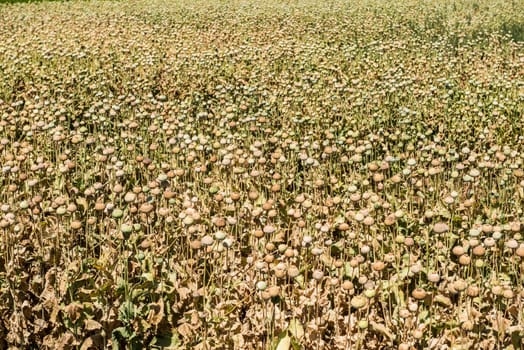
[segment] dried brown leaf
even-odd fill
[[[159,300],[157,303],[151,303],[149,306],[148,323],[155,326],[159,324],[161,324],[160,323],[164,317],[164,304],[163,300]]]
[[[96,331],[102,329],[102,325],[98,322],[96,320],[90,319],[86,319],[84,322],[84,329],[87,331]]]

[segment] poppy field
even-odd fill
[[[48,1],[0,3],[0,349],[257,349],[272,350],[325,349],[523,349],[524,324],[524,2],[495,0],[403,0],[396,2],[373,0],[275,0],[189,1],[134,0],[128,1]]]

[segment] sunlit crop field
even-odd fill
[[[330,349],[523,349],[524,325],[524,1],[492,0],[379,1],[375,0],[131,1],[0,3],[0,349],[262,349],[267,350]]]

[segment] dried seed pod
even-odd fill
[[[270,262],[271,264],[274,260],[274,256],[272,254],[268,254],[264,257],[264,261],[269,264]]]
[[[466,292],[469,297],[477,297],[479,295],[480,291],[479,287],[475,285],[471,285],[467,287],[467,292]]]
[[[524,258],[524,244],[522,244],[515,250],[515,254],[521,258]]]
[[[506,289],[504,289],[503,293],[502,291],[502,296],[506,299],[512,299],[514,296],[514,294],[512,290],[508,288]]]
[[[480,243],[480,241],[479,240],[475,238],[470,238],[472,239],[469,239],[468,243],[470,248],[473,248],[479,245]]]
[[[428,274],[428,281],[432,282],[433,283],[438,283],[440,280],[440,275],[437,273],[433,272]]]
[[[284,252],[284,256],[288,258],[290,258],[294,256],[295,254],[294,250],[290,248],[287,248]]]
[[[280,279],[286,277],[287,273],[286,269],[277,269],[276,271],[275,269],[275,273],[274,271],[276,277]]]
[[[360,264],[359,259],[355,258],[352,258],[350,261],[350,266],[354,268],[358,266]]]
[[[82,223],[80,221],[76,220],[72,221],[70,225],[73,230],[77,230],[81,228],[82,227]]]
[[[348,231],[349,229],[349,225],[346,223],[344,222],[338,225],[338,230],[343,231]]]
[[[358,309],[362,308],[367,305],[368,300],[365,296],[359,295],[352,297],[350,303],[353,308]]]
[[[344,280],[344,282],[342,284],[342,288],[345,290],[350,290],[354,289],[354,286],[352,282],[348,280]]]
[[[105,203],[101,202],[96,202],[95,205],[94,209],[97,211],[102,211],[104,210],[106,206],[105,207]]]
[[[411,315],[411,314],[409,310],[405,308],[401,308],[399,311],[399,316],[404,319],[406,319],[412,316]]]
[[[465,253],[465,249],[461,246],[455,246],[454,248],[453,246],[452,253],[456,256],[460,256],[464,254]]]
[[[280,287],[278,286],[272,286],[267,289],[267,290],[271,298],[277,297],[280,293]]]
[[[281,189],[281,185],[279,184],[273,184],[270,189],[272,193],[273,192],[279,192]]]
[[[505,244],[506,247],[510,249],[517,249],[519,246],[518,242],[514,239],[509,239]]]
[[[145,214],[149,214],[150,213],[154,210],[154,206],[152,204],[148,203],[144,203],[139,207],[139,211]]]
[[[424,334],[423,330],[419,329],[415,329],[412,334],[415,339],[419,339],[423,338]]]
[[[192,242],[191,240],[190,246],[191,248],[196,250],[201,248],[202,246],[202,244],[200,240],[193,240]]]
[[[123,192],[123,187],[122,185],[117,183],[117,184],[114,185],[112,190],[113,190],[114,193],[119,193]]]
[[[376,295],[376,291],[373,289],[365,289],[363,293],[366,298],[371,299],[375,297]]]
[[[485,253],[485,249],[482,245],[478,245],[474,247],[472,251],[473,255],[478,256],[483,256]]]
[[[493,247],[494,245],[495,247],[496,241],[493,237],[487,237],[484,241],[484,245],[489,248]]]
[[[314,279],[318,281],[323,280],[321,279],[325,276],[324,275],[323,271],[319,270],[314,270],[312,275],[313,279]]]
[[[265,245],[265,249],[268,251],[274,251],[276,248],[275,244],[271,242],[269,242]]]
[[[460,264],[466,266],[464,265],[469,265],[471,263],[471,259],[468,254],[464,254],[459,257],[459,262]]]
[[[311,249],[311,253],[315,256],[319,256],[323,253],[323,249],[319,247],[314,247]]]
[[[502,295],[503,292],[503,288],[499,285],[495,285],[493,286],[492,286],[491,290],[494,295],[498,296]]]
[[[300,272],[298,268],[296,266],[292,265],[288,267],[287,273],[290,278],[294,278],[298,276],[299,276]]]
[[[136,198],[136,194],[132,192],[127,192],[124,197],[124,201],[128,203],[135,201]]]
[[[385,225],[389,226],[393,225],[396,221],[396,218],[394,214],[390,214],[386,216],[384,221]]]
[[[267,288],[267,283],[264,281],[260,281],[256,283],[256,286],[257,290],[262,291],[266,290]]]
[[[417,288],[413,290],[411,294],[413,298],[414,298],[417,300],[421,300],[425,298],[426,296],[426,292],[424,289],[420,288]]]
[[[269,224],[264,226],[263,231],[266,234],[271,234],[275,232],[276,230],[276,229],[273,225],[269,225]]]
[[[274,203],[272,200],[269,200],[265,202],[262,206],[263,209],[267,211],[271,209]]]
[[[214,241],[213,237],[209,236],[211,235],[205,235],[201,240],[202,245],[206,246],[210,246],[213,245]]]
[[[359,320],[357,324],[360,329],[367,329],[369,325],[369,322],[366,320]]]
[[[409,302],[407,306],[409,311],[413,313],[417,312],[418,308],[418,304],[414,302]]]
[[[474,327],[473,321],[467,320],[461,324],[461,328],[465,331],[472,331]]]
[[[362,275],[358,278],[358,283],[361,285],[367,284],[365,283],[368,281],[368,277],[364,275]]]
[[[459,292],[460,292],[464,291],[467,287],[467,282],[461,279],[457,280],[453,283],[453,285],[454,289]]]
[[[369,226],[373,225],[375,221],[374,220],[371,216],[368,216],[364,218],[363,223],[364,225]]]
[[[381,173],[375,173],[373,176],[373,181],[376,182],[382,182],[384,179],[384,175]]]
[[[147,249],[151,247],[152,245],[152,244],[151,240],[150,240],[146,238],[146,239],[143,240],[140,244],[140,248],[143,249]],[[199,249],[197,248],[192,248],[195,249]]]
[[[372,269],[379,272],[383,270],[385,266],[384,262],[380,261],[376,261],[372,263]]]
[[[221,228],[225,226],[226,226],[226,220],[222,217],[217,217],[219,218],[214,218],[213,217],[212,222],[216,227]]]
[[[447,232],[449,230],[449,226],[445,223],[441,222],[434,224],[433,230],[434,232],[439,234]]]

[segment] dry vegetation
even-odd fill
[[[391,1],[191,1],[168,4],[162,1],[40,3],[0,5],[0,349],[129,349],[152,348],[189,349],[518,349],[523,347],[524,199],[524,2],[518,1]]]

